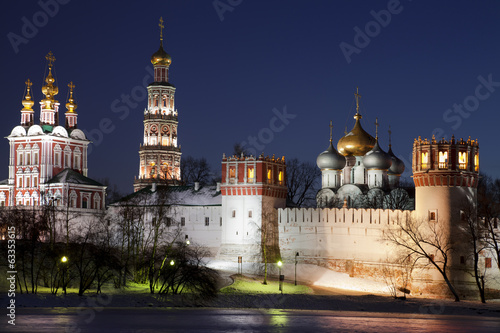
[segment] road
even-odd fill
[[[79,309],[69,308],[26,308],[18,310],[15,327],[7,324],[5,318],[0,327],[1,332],[34,332],[38,333],[75,332],[89,333],[112,332],[134,333],[181,332],[213,333],[218,332],[312,332],[316,333],[327,332],[453,332],[500,332],[500,318],[476,316],[459,316],[408,314],[354,312],[338,311],[278,310],[240,309],[206,309],[194,308],[190,309],[146,308],[83,308]]]

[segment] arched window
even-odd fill
[[[447,168],[448,160],[448,152],[446,151],[440,151],[439,154],[439,168],[441,169],[445,169]]]
[[[426,169],[430,166],[428,166],[429,160],[429,153],[427,152],[422,152],[421,155],[421,167],[422,169]]]
[[[467,167],[467,152],[459,152],[459,168],[463,170],[465,170]]]

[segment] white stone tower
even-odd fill
[[[464,252],[468,252],[467,248],[463,248],[463,240],[459,238],[459,227],[465,223],[464,219],[466,212],[475,211],[477,200],[477,188],[479,176],[479,148],[477,140],[457,140],[453,137],[448,141],[443,138],[439,142],[433,137],[431,141],[419,139],[414,141],[413,150],[413,175],[415,186],[416,220],[428,223],[434,223],[442,245],[452,249],[448,256],[449,270],[449,278],[458,287],[471,278],[464,273],[465,267],[465,261]]]

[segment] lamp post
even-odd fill
[[[279,268],[279,291],[280,289],[281,293],[283,293],[282,286],[282,277],[281,272],[282,262],[280,259],[277,264]]]
[[[297,258],[299,255],[298,251],[297,253],[296,251],[295,258],[295,287],[297,284]]]
[[[66,294],[65,276],[66,274],[66,264],[68,260],[69,259],[65,256],[64,255],[61,259],[61,262],[63,266],[62,278],[63,290],[65,296]]]

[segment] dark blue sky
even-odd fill
[[[218,172],[222,153],[231,153],[235,142],[247,141],[249,136],[257,137],[257,151],[315,162],[316,156],[327,147],[329,135],[328,121],[333,119],[335,143],[342,135],[346,125],[350,131],[354,123],[353,94],[358,85],[362,96],[363,127],[374,135],[376,116],[380,125],[380,145],[387,151],[389,124],[393,133],[393,151],[405,160],[408,171],[413,140],[419,136],[430,138],[434,131],[446,136],[479,138],[482,171],[500,178],[500,158],[498,152],[498,111],[500,107],[500,3],[496,1],[401,1],[398,6],[396,1],[295,1],[219,0],[217,12],[212,1],[60,1],[57,14],[45,15],[38,1],[11,1],[1,14],[2,49],[0,66],[3,108],[0,132],[6,137],[19,122],[25,79],[33,80],[36,102],[42,98],[41,88],[45,65],[45,55],[51,50],[57,58],[55,66],[60,92],[56,99],[66,104],[67,83],[72,80],[76,84],[75,97],[78,103],[78,127],[90,133],[94,144],[89,159],[89,176],[96,179],[107,177],[123,191],[130,192],[139,167],[138,148],[142,141],[143,111],[146,106],[144,82],[150,83],[150,57],[159,47],[158,19],[162,15],[165,21],[165,49],[172,57],[170,80],[177,88],[176,105],[179,112],[179,142],[184,156],[206,157]],[[4,140],[0,147],[0,178],[8,178],[8,141]],[[14,34],[26,38],[16,52],[9,38]],[[101,137],[97,133],[103,118],[113,128]],[[26,21],[39,24],[36,32],[23,30]],[[275,112],[282,113],[285,107],[288,117],[284,127]],[[353,51],[348,62],[340,44]],[[368,29],[368,40],[356,35],[360,29],[364,35]],[[128,106],[122,99],[123,95],[131,95]],[[390,19],[380,11],[392,11]],[[35,117],[39,119],[38,102]],[[384,23],[376,23],[375,15]]]

